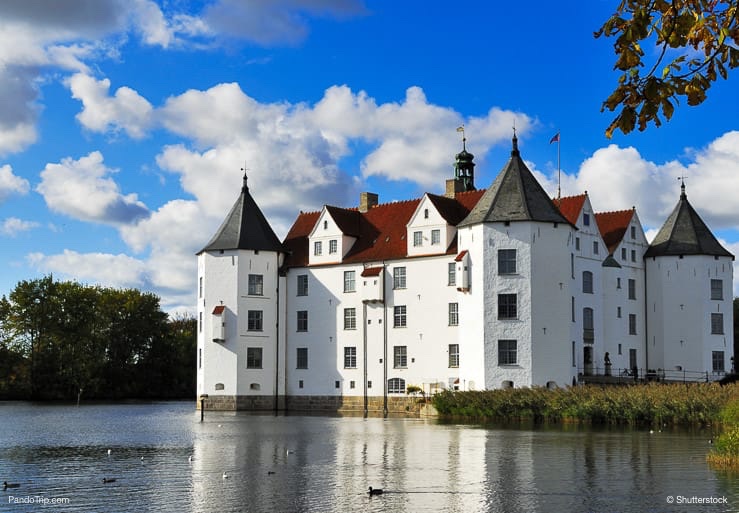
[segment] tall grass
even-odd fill
[[[538,422],[555,422],[566,421],[634,425],[686,425],[707,424],[719,420],[721,409],[732,401],[739,401],[739,384],[721,386],[715,383],[698,383],[694,384],[653,384],[634,386],[578,386],[551,390],[541,387],[468,392],[450,391],[437,394],[431,399],[440,415],[473,419],[491,419],[508,421],[528,419]]]
[[[732,469],[739,469],[739,398],[728,403],[719,413],[719,418],[724,426],[724,431],[716,438],[713,449],[709,454],[707,459],[713,466]]]

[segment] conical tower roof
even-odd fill
[[[685,191],[685,185],[682,184],[680,198],[676,206],[659,231],[645,253],[644,258],[651,257],[673,255],[704,255],[733,257],[734,256],[721,245],[688,201]]]
[[[285,250],[261,211],[249,192],[246,175],[244,177],[241,193],[226,218],[210,241],[198,254],[205,251],[243,249],[285,252]]]
[[[523,161],[520,155],[517,144],[517,138],[514,134],[512,142],[512,149],[510,158],[493,183],[487,190],[469,214],[458,226],[464,226],[488,222],[532,221],[545,222],[554,222],[570,224],[557,208]]]

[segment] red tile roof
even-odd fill
[[[553,199],[555,206],[558,207],[563,216],[572,224],[576,225],[584,204],[587,194],[582,194],[574,196],[565,197],[558,199]]]
[[[330,214],[342,228],[347,227],[357,239],[350,251],[343,259],[343,263],[377,262],[384,260],[407,258],[406,226],[421,201],[421,198],[410,200],[377,205],[362,214],[357,209],[343,209],[336,207],[328,207]],[[303,213],[301,212],[285,238],[284,245],[289,252],[284,264],[285,267],[303,267],[308,265],[309,259],[308,237],[319,217],[320,212]],[[459,193],[452,199],[430,194],[431,200],[444,218],[451,222],[463,219],[482,196],[484,190]],[[456,237],[446,252],[449,254],[456,254]]]
[[[614,252],[622,240],[625,233],[633,217],[634,211],[632,208],[631,210],[597,213],[595,215],[596,221],[600,232],[610,254]]]
[[[368,267],[363,270],[361,274],[362,277],[372,277],[379,276],[379,274],[383,271],[383,267]]]
[[[217,307],[216,305],[212,313],[214,315],[221,315],[225,310],[225,306],[223,305],[218,305]]]
[[[456,260],[458,262],[463,260],[465,255],[468,253],[468,250],[464,250],[458,254],[455,258],[455,262]]]

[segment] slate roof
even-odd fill
[[[461,227],[479,223],[517,221],[558,222],[571,224],[557,208],[523,161],[517,146],[517,139],[514,134],[511,156],[491,186],[485,193],[466,218],[458,225]]]
[[[634,209],[629,210],[595,213],[595,219],[604,242],[608,250],[609,254],[613,254],[621,242],[634,215]]]
[[[672,212],[663,225],[645,253],[644,258],[650,257],[674,255],[696,255],[729,256],[733,259],[733,255],[721,245],[688,201],[683,184],[680,199]]]
[[[268,222],[252,197],[246,184],[246,177],[244,177],[243,185],[239,196],[229,213],[213,237],[198,254],[206,251],[243,249],[285,252],[284,248]]]

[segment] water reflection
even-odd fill
[[[23,484],[14,494],[71,497],[70,509],[79,511],[236,512],[312,512],[379,511],[504,512],[569,511],[620,512],[736,511],[739,506],[738,476],[710,471],[705,462],[709,433],[676,431],[650,434],[646,431],[598,430],[558,426],[550,428],[451,425],[412,419],[377,419],[258,415],[242,413],[209,413],[202,424],[190,403],[69,407],[0,403],[0,479]],[[727,497],[728,505],[710,506],[667,504],[667,496]],[[8,505],[9,490],[0,494],[0,511],[28,511],[25,507]],[[382,496],[368,497],[367,486],[385,489]],[[105,476],[117,478],[115,483],[102,484]]]

